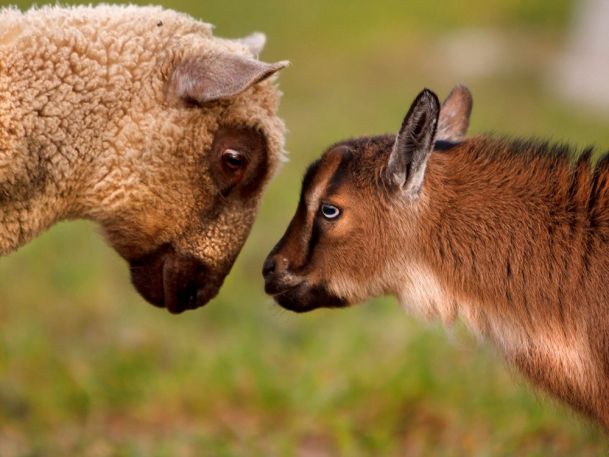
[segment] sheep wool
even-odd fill
[[[280,95],[273,74],[286,64],[265,64],[257,60],[261,35],[254,37],[258,43],[214,37],[211,26],[180,13],[158,7],[116,6],[105,5],[92,7],[41,7],[22,12],[14,8],[0,9],[0,256],[14,250],[59,220],[83,218],[101,223],[111,244],[127,259],[142,255],[164,243],[205,262],[210,268],[231,265],[250,229],[264,186],[283,159],[284,125],[277,112]],[[266,174],[261,189],[247,199],[219,198],[209,153],[217,130],[223,126],[249,128],[263,135],[266,146]],[[203,103],[174,92],[195,90],[219,79],[234,83],[230,65],[198,82],[202,70],[183,77],[177,90],[168,83],[178,70],[187,71],[203,58],[204,63],[232,59],[252,67],[266,65],[264,74],[255,74],[236,91],[205,98]]]

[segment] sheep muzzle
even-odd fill
[[[155,306],[166,308],[169,312],[176,314],[203,306],[217,294],[223,281],[206,265],[201,261],[191,256],[179,254],[169,245],[165,245],[152,252],[129,262],[132,282],[142,297]]]

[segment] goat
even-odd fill
[[[456,87],[441,107],[436,95],[427,89],[420,93],[406,114],[398,134],[358,138],[339,142],[328,149],[306,172],[296,213],[285,233],[264,262],[265,289],[281,306],[299,313],[321,307],[343,307],[373,296],[393,295],[407,308],[424,317],[435,318],[448,325],[460,317],[472,331],[496,345],[510,364],[518,368],[530,381],[609,428],[609,289],[605,282],[609,274],[609,159],[606,155],[593,165],[589,148],[576,158],[573,148],[538,141],[481,136],[465,139],[471,107],[471,96],[465,87]]]
[[[288,62],[266,63],[257,59],[266,39],[259,33],[236,41],[213,37],[210,25],[173,11],[157,7],[115,6],[104,5],[95,7],[44,7],[23,12],[12,8],[0,9],[0,256],[12,252],[60,220],[83,218],[100,223],[111,245],[129,262],[133,284],[147,301],[176,313],[204,305],[216,294],[250,231],[262,192],[283,158],[284,126],[277,113],[280,94],[272,76]]]

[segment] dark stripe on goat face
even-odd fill
[[[270,255],[279,254],[286,259],[290,269],[293,273],[306,265],[308,258],[308,248],[311,236],[308,222],[309,218],[307,202],[306,196],[314,185],[317,174],[322,164],[320,159],[311,164],[307,169],[303,178],[299,200],[296,211],[285,233],[273,249]]]
[[[327,191],[328,182],[331,180],[340,164],[336,155],[329,157],[325,155],[321,159],[310,165],[304,176],[298,208],[285,234],[273,251],[277,253],[282,252],[283,256],[287,258],[290,268],[294,272],[301,270],[310,262],[312,255],[320,237],[321,231],[317,217],[317,212],[321,198]]]
[[[285,258],[287,258],[291,269],[297,269],[305,264],[308,258],[308,252],[307,247],[302,245],[301,241],[306,239],[308,209],[306,201],[306,195],[308,190],[312,186],[321,164],[321,160],[317,160],[310,165],[304,175],[297,210],[284,234],[273,250],[274,253],[282,251]]]
[[[324,198],[336,190],[345,173],[349,158],[344,155],[342,148],[336,148],[328,151],[316,165],[315,174],[311,176],[306,180],[307,188],[303,188],[303,197],[307,205],[307,228],[310,232],[306,245],[306,255],[303,261],[303,266],[308,265],[312,258],[322,233],[323,229],[320,223],[318,211],[320,205]],[[311,201],[311,197],[314,197],[315,201]]]
[[[337,192],[347,175],[352,156],[350,150],[341,148],[334,154],[340,154],[340,161],[334,172],[328,181],[326,187],[324,194],[329,196]],[[304,264],[308,264],[311,260],[320,238],[323,229],[320,223],[316,209],[312,223],[311,234],[308,245],[306,258]]]
[[[308,265],[311,261],[313,255],[319,241],[321,232],[321,229],[319,221],[315,215],[312,223],[311,234],[309,240],[306,256],[304,260],[303,265]]]
[[[296,212],[282,237],[272,250],[270,256],[278,254],[287,260],[287,267],[292,271],[296,270],[304,264],[304,260],[306,256],[306,252],[302,242],[305,237],[306,229],[307,209],[303,194],[302,193]]]
[[[308,167],[303,179],[300,198],[303,203],[306,194],[310,187],[319,168],[321,164],[321,159],[314,162]]]
[[[341,148],[340,152],[341,156],[340,162],[333,175],[330,179],[327,186],[327,194],[331,195],[337,192],[343,182],[344,182],[349,170],[349,167],[352,161],[352,154],[350,150],[346,148]]]
[[[324,194],[330,195],[337,191],[345,177],[349,162],[350,157],[345,154],[341,156],[339,164],[333,174],[328,181]],[[307,249],[307,254],[305,258],[304,265],[309,264],[315,251],[321,235],[322,228],[318,216],[317,208],[312,218],[311,233]]]

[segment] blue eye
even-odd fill
[[[331,220],[336,219],[340,215],[341,211],[338,207],[326,203],[322,203],[320,207],[320,212],[325,219]]]

